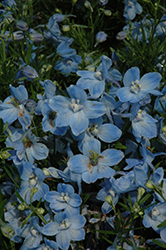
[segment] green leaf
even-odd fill
[[[118,142],[115,144],[115,148],[126,149],[128,148],[121,143],[122,142]]]
[[[154,239],[152,239],[153,242],[159,246],[166,249],[166,244]]]
[[[166,220],[165,220],[156,227],[161,228],[162,228],[166,226]]]

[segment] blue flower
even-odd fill
[[[39,226],[39,218],[37,216],[31,217],[28,222],[30,222],[23,227],[24,228],[19,228],[18,231],[19,235],[24,238],[25,238],[23,243],[20,249],[21,250],[25,250],[34,248],[38,246],[42,240],[42,230],[43,228]]]
[[[94,136],[100,139],[105,142],[110,143],[119,139],[122,133],[120,129],[114,125],[110,123],[106,123],[102,124],[103,123],[103,119],[100,117],[95,119],[90,119],[90,123],[89,126],[86,131],[81,134],[77,137],[74,138],[79,141],[78,146],[80,151],[82,152],[83,144],[84,146],[85,141],[89,140]]]
[[[121,161],[124,156],[122,151],[113,149],[108,149],[104,150],[101,154],[101,142],[96,139],[93,139],[86,141],[83,147],[83,154],[79,154],[74,156],[69,159],[68,164],[69,169],[73,172],[80,174],[82,174],[82,180],[87,183],[92,183],[96,181],[98,179],[100,179],[104,177],[108,178],[113,176],[115,172],[114,169],[110,168],[110,166],[113,166],[117,164]]]
[[[52,109],[58,113],[57,120],[56,118],[56,123],[57,127],[61,127],[70,126],[71,129],[73,134],[77,136],[88,128],[89,123],[89,119],[94,118],[100,117],[101,116],[105,113],[105,109],[103,105],[100,103],[96,101],[87,101],[87,96],[86,92],[77,86],[73,85],[71,85],[71,86],[67,88],[67,93],[68,92],[71,98],[70,100],[69,98],[59,95],[54,97],[49,100],[49,105]]]
[[[78,65],[81,61],[81,56],[77,55],[72,55],[74,56],[66,57],[62,58],[62,59],[57,61],[55,67],[55,69],[61,71],[61,72],[64,76],[68,76],[70,73],[71,72],[76,72],[78,69]]]
[[[151,227],[158,233],[160,233],[162,229],[163,228],[158,228],[158,225],[162,223],[165,219],[166,221],[166,213],[165,215],[166,207],[166,203],[164,202],[162,203],[158,203],[156,206],[155,204],[146,209],[145,210],[145,214],[143,218],[143,225],[147,228]],[[165,242],[165,239],[164,240]]]
[[[136,14],[140,14],[142,13],[142,9],[141,5],[136,1],[138,0],[125,0],[124,3],[125,3],[124,12],[124,16],[126,19],[133,20],[135,18]]]
[[[26,77],[28,81],[29,80],[33,80],[37,78],[38,78],[38,74],[36,70],[32,67],[30,65],[26,65],[24,61],[20,58],[21,64],[20,68],[21,68],[17,73],[15,77],[16,80],[19,80],[19,78]]]
[[[153,138],[157,136],[157,125],[156,127],[157,120],[153,118],[153,117],[146,113],[146,111],[139,109],[135,117],[132,121],[132,126],[133,134],[138,142],[140,142],[142,137],[145,137],[149,139]]]
[[[133,67],[126,71],[123,79],[124,87],[121,88],[117,90],[117,95],[121,102],[125,102],[130,101],[131,103],[135,103],[140,101],[142,99],[149,93],[156,95],[160,94],[160,92],[156,90],[154,90],[159,84],[161,79],[161,75],[158,73],[157,72],[149,73],[145,74],[140,80],[140,71],[138,67]]]
[[[42,106],[42,116],[43,114],[42,125],[43,131],[45,132],[49,131],[56,135],[64,135],[66,133],[67,129],[67,127],[57,127],[56,125],[56,121],[57,115],[55,111],[51,109],[48,103],[48,102],[45,101]]]
[[[0,104],[1,109],[0,112],[0,118],[2,118],[4,122],[8,122],[10,126],[14,121],[18,119],[18,120],[21,124],[23,127],[27,128],[30,126],[31,122],[31,118],[29,113],[25,107],[24,104],[28,99],[28,94],[26,88],[22,85],[16,88],[10,85],[10,88],[12,95],[8,97],[4,100],[4,103]]]
[[[45,100],[52,98],[54,96],[55,96],[56,91],[56,87],[54,83],[51,80],[47,79],[45,80],[43,81],[45,82],[39,81],[42,86],[43,87],[45,91],[43,95],[38,94],[37,97],[39,100],[37,104],[37,106],[35,110],[35,113],[39,115],[42,114],[41,108],[42,110],[42,105],[44,104]]]
[[[37,138],[30,130],[26,131],[25,131],[21,129],[15,129],[12,127],[10,127],[8,131],[9,133],[9,135],[6,140],[6,146],[8,147],[12,147],[13,149],[14,150],[9,150],[9,153],[12,155],[7,159],[13,159],[14,163],[17,165],[27,160],[32,163],[33,163],[35,159],[37,160],[41,160],[47,158],[49,151],[47,147],[43,143],[39,143],[37,140]]]
[[[108,203],[105,198],[108,196],[112,198],[112,203],[113,203],[115,207],[119,199],[120,193],[117,192],[112,185],[112,182],[111,184],[110,179],[112,178],[108,179],[105,178],[103,183],[102,183],[99,185],[103,187],[102,188],[98,193],[96,197],[99,201],[100,200],[105,202],[103,203],[101,209],[103,213],[108,213],[112,210],[112,206],[109,204]]]
[[[81,76],[80,80],[79,78],[76,84],[83,89],[88,89],[90,94],[92,98],[96,99],[97,98],[103,94],[105,89],[105,83],[108,82],[113,82],[121,80],[121,75],[119,71],[111,67],[112,63],[112,60],[106,56],[103,55],[101,58],[102,59],[101,64],[97,67],[96,72],[85,70],[81,70],[77,71],[77,75]]]
[[[45,178],[45,176],[44,172],[40,169],[34,166],[30,163],[29,162],[25,162],[18,168],[22,168],[18,171],[20,171],[20,178],[22,179],[21,184],[21,186],[19,192],[20,195],[27,203],[28,204],[32,203],[33,201],[40,200],[44,201],[44,196],[49,190],[49,186],[43,182]],[[33,194],[33,189],[36,188],[35,192]]]
[[[95,47],[100,43],[101,43],[105,41],[106,41],[107,37],[107,34],[103,31],[101,31],[97,33],[96,36],[96,44],[93,46]]]
[[[43,230],[43,234],[50,236],[54,236],[55,235],[58,246],[64,250],[66,250],[68,249],[70,245],[70,241],[79,241],[85,238],[85,232],[83,228],[83,227],[86,221],[84,216],[80,215],[75,215],[69,216],[68,213],[64,212],[60,212],[54,216],[54,221],[49,222],[48,224],[44,226]]]
[[[69,215],[79,214],[79,206],[80,206],[82,201],[79,195],[74,193],[74,188],[71,186],[72,185],[59,183],[57,187],[57,191],[52,191],[48,192],[45,196],[46,201],[47,201],[51,204],[49,205],[52,210],[56,212],[61,212],[62,210],[68,212]]]

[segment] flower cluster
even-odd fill
[[[2,167],[0,171],[1,188],[0,197],[2,201],[0,205],[4,221],[0,218],[0,228],[5,238],[3,247],[7,245],[7,240],[16,250],[19,245],[21,250],[29,250],[108,249],[155,249],[159,246],[165,248],[166,242],[166,180],[164,167],[166,139],[166,121],[165,50],[165,15],[159,1],[154,5],[151,1],[151,7],[155,12],[154,16],[142,15],[146,1],[125,0],[122,16],[126,24],[121,32],[113,35],[108,26],[104,29],[103,20],[116,17],[117,13],[111,13],[112,4],[108,1],[70,1],[72,13],[64,14],[57,6],[63,7],[63,0],[55,3],[40,0],[40,6],[34,1],[4,0],[1,5],[0,14],[0,57],[0,78],[4,84],[5,96],[3,91],[0,103],[0,139],[2,143],[0,151],[0,159]],[[109,50],[104,48],[111,36],[124,45],[115,51],[109,44]],[[56,6],[56,14],[46,13],[52,4]],[[148,55],[153,55],[153,66],[145,56],[146,48]],[[34,14],[35,5],[43,9],[43,16],[40,11]],[[131,62],[127,61],[126,54],[132,55]],[[76,24],[75,19],[82,20],[83,24]],[[144,235],[144,228],[151,234]],[[79,19],[74,13],[80,13]],[[146,60],[147,65],[143,62],[142,57]],[[132,21],[138,17],[138,21]],[[135,57],[138,51],[139,57]],[[67,32],[68,37],[63,34]]]

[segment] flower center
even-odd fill
[[[41,234],[33,227],[32,226],[30,230],[32,235],[36,237],[37,237]]]
[[[139,110],[136,116],[133,120],[133,122],[136,122],[143,121],[146,114],[146,111]]]
[[[98,80],[102,81],[103,80],[102,73],[100,71],[96,71],[98,72],[95,72],[94,77]]]
[[[153,208],[151,213],[152,219],[157,220],[157,218],[160,214],[160,212],[157,208]]]
[[[62,201],[68,202],[70,198],[69,199],[68,193],[63,193],[62,191],[61,196]]]
[[[33,144],[31,140],[29,138],[25,137],[23,141],[24,143],[25,148],[30,148]]]
[[[33,172],[29,177],[29,186],[33,187],[37,184],[38,180],[38,178]]]
[[[82,109],[83,107],[84,106],[80,104],[78,99],[73,99],[72,98],[71,103],[70,105],[73,111],[76,112]]]
[[[97,129],[98,125],[96,124],[92,124],[91,122],[90,127],[89,129],[88,127],[88,132],[89,132],[96,136],[98,134],[99,130]]]
[[[130,92],[135,93],[133,94],[138,94],[141,88],[141,85],[140,85],[138,80],[134,81],[135,82],[132,81],[131,83]]]
[[[69,227],[70,225],[70,223],[68,219],[64,219],[61,223],[60,225],[61,229],[65,229]]]

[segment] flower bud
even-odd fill
[[[63,25],[62,28],[63,31],[66,32],[70,30],[70,26],[68,25]]]
[[[96,36],[96,44],[93,46],[95,47],[99,44],[97,43],[101,43],[105,41],[106,41],[107,37],[107,34],[105,32],[101,31],[97,33]]]
[[[93,11],[93,9],[90,2],[89,1],[85,1],[84,6],[90,10],[92,13]]]
[[[113,207],[114,207],[113,197],[110,195],[109,195],[105,197],[106,202]]]
[[[15,41],[19,41],[23,39],[24,39],[24,35],[22,31],[15,31],[17,32],[13,32],[13,38]]]
[[[15,233],[13,227],[8,223],[3,222],[0,218],[0,225],[2,233],[4,236],[10,239],[14,236]]]
[[[25,22],[21,20],[16,20],[16,27],[21,30],[23,31],[27,31],[28,29],[28,24]]]
[[[103,13],[107,16],[111,16],[112,14],[113,13],[109,10],[103,10]]]
[[[139,201],[145,192],[146,190],[142,187],[140,187],[138,188],[137,201]]]
[[[153,190],[154,188],[155,190],[155,183],[153,181],[149,180],[145,183],[145,185],[146,187]]]
[[[30,36],[31,41],[36,42],[42,42],[44,38],[42,34],[37,32],[33,32],[29,34],[29,38]]]
[[[27,204],[24,202],[22,202],[22,203],[18,205],[18,210],[22,211],[26,209],[27,208]]]
[[[42,215],[43,213],[44,215],[45,210],[42,208],[37,208],[37,212]]]
[[[164,126],[161,128],[162,132],[166,133],[166,126]]]

